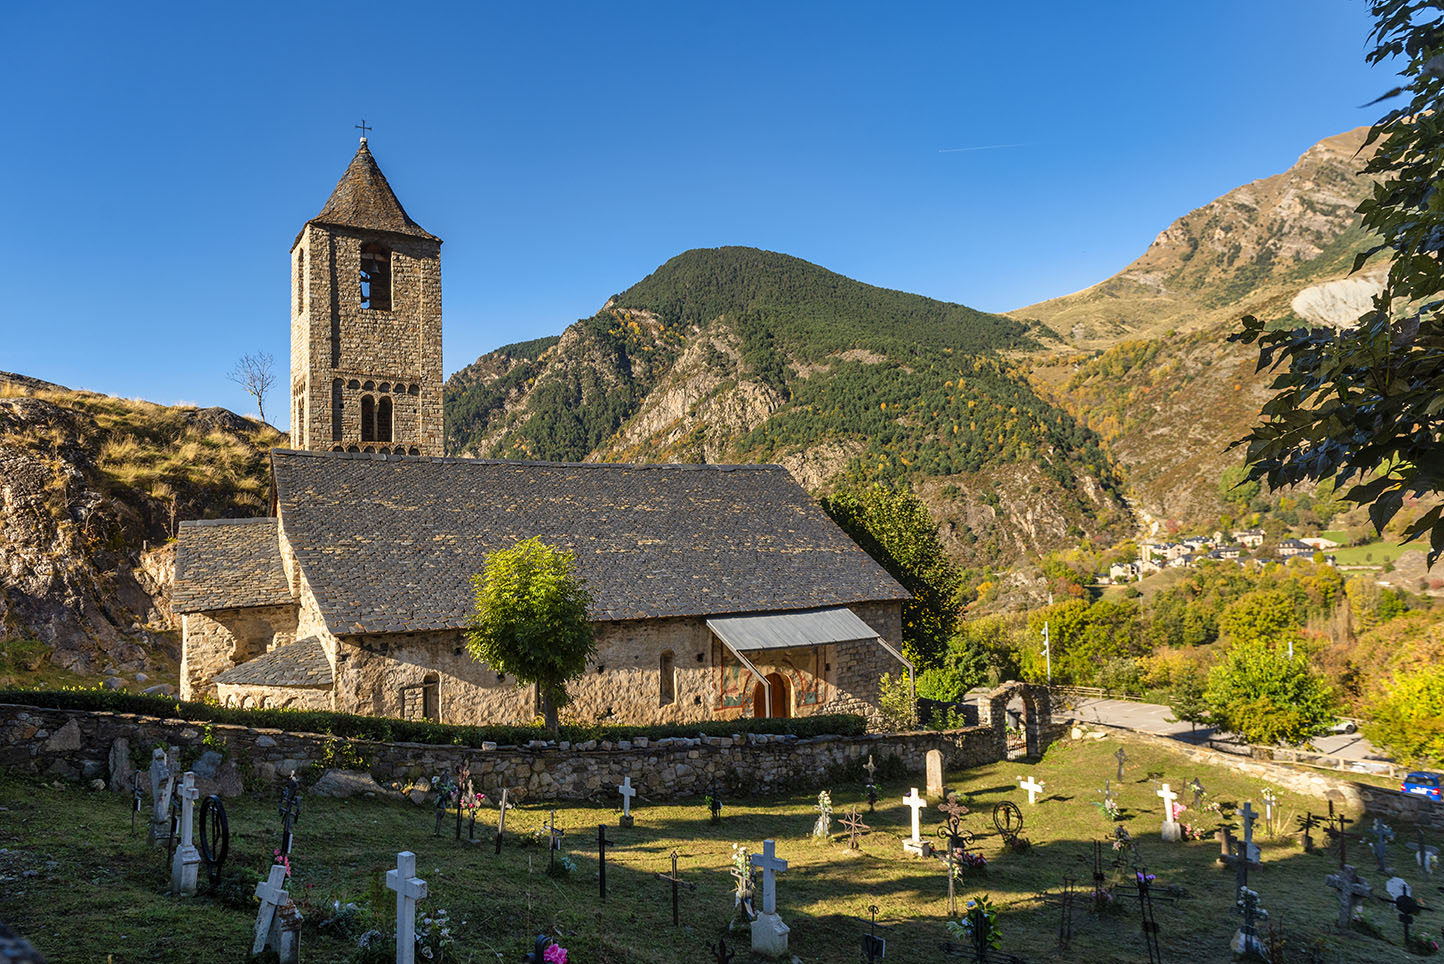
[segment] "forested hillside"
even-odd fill
[[[1082,534],[1119,535],[1128,525],[1116,492],[1120,481],[1095,433],[1033,390],[1014,358],[1058,340],[1047,328],[920,296],[862,284],[796,258],[755,249],[734,247],[684,252],[608,302],[602,311],[569,327],[556,342],[511,346],[485,356],[448,382],[448,438],[454,451],[506,458],[779,462],[817,492],[879,480],[907,480],[917,487],[942,523],[949,548],[970,563],[991,565],[1068,543]]]

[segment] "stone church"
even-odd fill
[[[273,449],[271,517],[184,522],[179,529],[172,608],[182,616],[181,697],[241,706],[322,709],[451,723],[528,722],[540,712],[536,693],[469,657],[463,640],[473,598],[470,581],[489,553],[533,536],[571,550],[594,597],[597,660],[571,687],[571,713],[582,719],[638,723],[876,711],[879,676],[911,670],[900,653],[901,606],[909,594],[835,525],[781,466],[560,464],[443,457],[440,241],[408,217],[364,140],[322,211],[306,223],[291,248],[291,449]]]

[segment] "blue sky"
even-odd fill
[[[1363,0],[1140,2],[1009,4],[750,3],[564,4],[11,4],[6,13],[3,179],[1,368],[115,394],[254,410],[224,374],[241,352],[269,350],[285,368],[288,350],[288,249],[300,225],[319,210],[355,150],[358,121],[368,120],[373,151],[412,218],[442,238],[447,374],[500,344],[559,331],[685,248],[739,243],[788,252],[863,281],[1000,311],[1092,285],[1136,257],[1169,221],[1241,183],[1285,169],[1314,141],[1374,119],[1361,105],[1393,84],[1363,63],[1369,24]]]

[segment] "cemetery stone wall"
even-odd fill
[[[948,769],[961,769],[998,761],[1006,752],[993,727],[981,726],[952,731],[803,738],[775,735],[681,738],[613,743],[519,747],[470,747],[350,741],[382,787],[401,788],[468,760],[479,788],[491,792],[504,785],[520,798],[581,799],[628,776],[646,798],[657,800],[701,794],[715,779],[726,792],[770,792],[799,786],[816,787],[828,774],[846,768],[858,770],[870,754],[883,767],[893,758],[909,773],[923,774],[927,751],[939,749]],[[128,786],[128,778],[116,780],[111,766],[124,767],[132,753],[111,753],[117,741],[145,751],[158,744],[179,746],[183,760],[204,750],[205,727],[198,723],[129,714],[0,705],[0,767],[70,780],[110,779],[111,788]],[[226,746],[225,767],[254,789],[283,780],[293,771],[306,772],[321,759],[328,736],[216,724],[209,731]]]

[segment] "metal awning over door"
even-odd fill
[[[877,639],[879,634],[847,607],[833,607],[824,609],[708,618],[705,625],[731,649],[746,651],[770,650]]]

